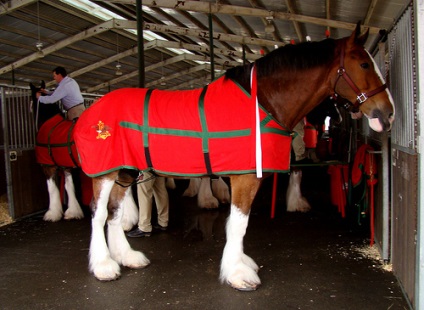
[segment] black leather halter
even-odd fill
[[[338,70],[338,76],[334,88],[334,92],[336,101],[346,109],[350,112],[355,112],[359,111],[359,106],[363,103],[369,98],[383,91],[387,88],[387,85],[385,84],[382,85],[373,90],[366,93],[361,92],[359,89],[350,77],[344,68],[345,48],[343,45],[340,58],[340,66]],[[337,84],[341,76],[343,77],[350,87],[357,95],[357,99],[354,104],[337,94],[336,89]]]

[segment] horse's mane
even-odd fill
[[[274,50],[263,57],[256,60],[257,72],[258,78],[271,75],[277,71],[284,69],[290,71],[308,69],[318,66],[329,65],[334,58],[334,53],[336,42],[334,39],[327,39],[317,42],[305,42],[294,45],[286,45]],[[251,64],[232,68],[226,71],[225,77],[242,82],[249,81]]]

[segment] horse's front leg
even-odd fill
[[[92,228],[92,234],[90,248],[90,269],[98,280],[107,281],[117,279],[120,275],[120,269],[119,264],[133,268],[142,268],[150,263],[143,253],[132,250],[124,234],[122,227],[122,222],[123,204],[127,197],[126,196],[131,194],[130,189],[125,189],[115,184],[115,180],[118,173],[116,172],[104,177],[94,179],[93,184],[93,189],[94,199],[92,207],[93,211]],[[104,226],[107,218],[108,220],[108,237],[109,249],[104,234]]]
[[[92,230],[89,255],[89,268],[96,278],[103,281],[107,281],[117,279],[120,275],[120,268],[117,262],[111,259],[105,236],[104,228],[108,214],[108,205],[109,197],[117,175],[117,171],[106,176],[98,177],[93,179],[93,199],[91,207],[92,211]]]
[[[108,221],[108,243],[112,259],[116,261],[117,263],[130,268],[143,268],[150,264],[150,262],[142,252],[134,251],[129,244],[124,233],[122,222],[122,217],[124,210],[124,204],[130,200],[130,196],[132,196],[132,192],[130,187],[125,188],[118,185],[113,186],[109,201],[109,211],[110,215]],[[121,180],[126,176],[120,174],[119,180]]]
[[[68,199],[68,207],[64,215],[64,219],[68,220],[73,219],[80,219],[84,218],[84,215],[80,205],[76,197],[75,192],[75,188],[73,180],[71,171],[70,169],[66,169],[65,171],[64,169],[65,183],[65,188],[67,193]]]
[[[63,213],[62,205],[60,196],[60,192],[56,182],[57,168],[56,166],[43,166],[43,172],[46,178],[47,185],[49,196],[49,207],[43,218],[46,221],[56,222],[62,219]]]
[[[256,175],[247,175],[231,176],[231,183],[232,195],[231,210],[226,227],[226,233],[227,239],[221,263],[221,272],[220,277],[221,281],[227,283],[234,288],[238,290],[247,291],[255,290],[261,283],[257,273],[259,268],[257,264],[248,256],[243,252],[243,239],[247,229],[251,205],[261,183],[261,179],[256,178]]]
[[[297,211],[302,212],[306,212],[310,211],[311,207],[307,200],[302,194],[301,190],[302,170],[293,170],[290,175],[289,183],[286,196],[287,212],[293,212]]]

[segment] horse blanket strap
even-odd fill
[[[37,163],[44,165],[53,165],[65,168],[79,167],[79,162],[73,135],[73,131],[76,121],[70,121],[65,119],[60,113],[56,115],[43,124],[37,134],[35,149]]]
[[[256,161],[256,174],[258,178],[262,178],[262,149],[261,140],[259,108],[259,104],[257,96],[257,84],[256,67],[257,66],[253,65],[251,71],[250,85],[251,87],[251,97],[253,101],[255,108],[255,139]]]
[[[74,134],[82,169],[89,176],[97,176],[123,168],[154,171],[171,175],[190,176],[241,174],[256,173],[255,150],[255,107],[249,93],[231,79],[221,77],[204,88],[185,91],[150,90],[139,88],[119,89],[104,96],[83,113],[76,124]],[[271,172],[289,172],[291,135],[269,114],[260,106],[260,126],[263,157],[263,170]]]

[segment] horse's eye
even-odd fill
[[[369,64],[367,63],[362,63],[361,66],[363,69],[368,69],[369,68]]]

